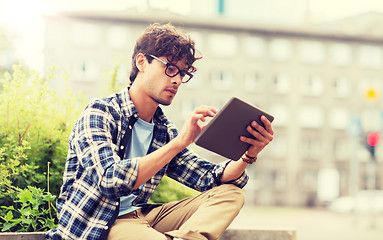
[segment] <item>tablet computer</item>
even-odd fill
[[[195,141],[195,144],[229,159],[238,160],[246,151],[249,148],[250,144],[241,141],[239,136],[253,137],[246,129],[249,124],[253,121],[257,121],[260,125],[264,126],[263,122],[260,119],[263,114],[271,123],[274,119],[274,117],[267,113],[235,97],[230,99],[205,127],[197,137]]]

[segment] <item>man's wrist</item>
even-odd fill
[[[180,151],[187,147],[189,145],[184,142],[186,141],[183,141],[181,137],[179,135],[172,140],[172,141],[175,147],[178,148],[179,148]]]
[[[250,165],[251,164],[256,162],[257,160],[257,156],[254,157],[250,156],[246,153],[244,153],[241,158],[242,161]]]

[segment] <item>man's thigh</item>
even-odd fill
[[[130,239],[141,240],[167,240],[168,238],[163,234],[154,229],[143,219],[136,218],[135,216],[129,216],[129,218],[118,218],[113,225],[108,235],[107,240],[126,240]]]

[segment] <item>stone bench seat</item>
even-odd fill
[[[232,228],[228,228],[222,235],[218,240],[296,240],[296,231],[293,229],[266,229],[262,228],[258,229],[246,229]],[[24,233],[18,232],[9,232],[7,233],[0,233],[0,240],[44,240],[45,232]]]

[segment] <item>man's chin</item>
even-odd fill
[[[169,106],[172,102],[174,98],[170,98],[166,99],[158,99],[156,100],[158,104],[159,103],[161,105],[165,106]]]

